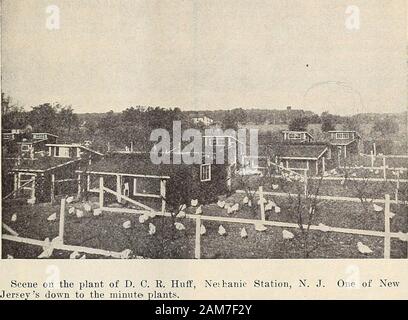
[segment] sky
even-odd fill
[[[160,1],[114,0],[2,0],[2,91],[11,96],[14,101],[27,108],[46,102],[58,102],[72,106],[76,112],[93,112],[120,111],[130,106],[144,105],[170,107],[178,106],[183,110],[211,110],[241,107],[245,108],[282,109],[290,106],[320,113],[324,111],[342,115],[364,112],[400,112],[407,109],[407,54],[406,0],[351,0],[347,1],[311,0],[209,0],[205,1],[183,0]],[[60,25],[56,30],[48,30],[45,23],[50,16],[46,9],[50,4],[59,7]],[[348,30],[345,23],[350,14],[346,9],[351,4],[359,9],[359,29]]]

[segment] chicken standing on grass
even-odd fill
[[[219,234],[223,236],[226,235],[226,231],[224,227],[221,225],[220,224],[218,231]]]
[[[242,238],[247,238],[248,235],[246,230],[244,226],[241,230],[240,235]]]
[[[71,259],[76,259],[80,256],[79,252],[75,251],[71,253],[69,257]]]
[[[203,235],[206,233],[206,229],[204,225],[202,224],[201,223],[200,230],[200,234]]]
[[[82,210],[78,209],[76,209],[76,214],[77,218],[82,218],[84,216],[84,212]]]
[[[383,211],[383,208],[382,207],[375,204],[373,204],[374,211],[379,212]]]
[[[55,221],[57,217],[57,214],[55,213],[51,214],[47,219],[49,221]]]
[[[131,226],[131,222],[132,221],[128,220],[124,222],[122,226],[123,226],[124,229],[129,229]]]
[[[223,208],[224,208],[225,204],[225,201],[223,201],[219,200],[217,203],[218,207]]]
[[[180,231],[184,230],[186,229],[184,225],[182,223],[176,222],[174,224],[176,229]]]
[[[373,252],[368,246],[363,244],[362,242],[358,242],[357,245],[358,251],[363,254],[369,254]]]
[[[156,229],[155,225],[154,225],[151,223],[149,223],[149,235],[154,235],[156,233]]]
[[[285,230],[283,230],[282,233],[283,239],[292,239],[294,238],[294,234],[292,232]]]

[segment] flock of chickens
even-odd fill
[[[74,215],[78,218],[84,217],[84,212],[91,213],[95,216],[101,215],[101,209],[97,208],[93,209],[90,204],[86,203],[82,205],[83,210],[77,208],[73,206],[68,209],[69,215]],[[47,258],[51,256],[53,251],[53,243],[60,241],[58,237],[50,241],[48,237],[44,242],[43,251],[37,258]],[[240,203],[230,204],[223,200],[218,200],[217,205],[218,207],[225,210],[230,215],[240,210]],[[277,213],[281,213],[281,208],[272,200],[263,199],[265,212],[270,211]],[[357,246],[358,251],[363,254],[370,254],[374,252],[366,245],[358,241]],[[199,204],[196,198],[191,201],[191,207],[195,208],[195,214],[200,216],[203,212],[203,207]],[[156,215],[153,212],[140,215],[138,219],[139,223],[143,224]],[[175,217],[182,218],[186,217],[187,204],[180,205],[179,211]],[[70,254],[70,259],[86,259],[86,255],[75,251]],[[283,229],[282,234],[283,239],[293,239],[295,235],[291,232]],[[148,223],[148,234],[152,236],[156,233],[156,226],[151,222]],[[252,202],[246,195],[242,201],[242,206],[252,207]],[[182,222],[174,222],[175,230],[182,231],[186,229]],[[222,236],[227,236],[227,231],[221,223],[218,228],[218,234]],[[255,230],[261,232],[268,229],[260,222],[255,224]],[[244,226],[240,231],[241,238],[248,238],[248,233]],[[131,221],[127,220],[122,225],[123,229],[128,229],[132,227]],[[381,212],[385,209],[376,204],[373,204],[373,210],[376,212]],[[57,213],[53,213],[46,219],[51,222],[57,220]],[[201,223],[200,230],[200,234],[205,235],[207,231],[205,225]],[[128,258],[131,253],[129,249],[123,251],[123,258]],[[330,231],[330,227],[319,224],[321,231]],[[287,174],[286,179],[296,179],[300,177]],[[326,175],[337,174],[336,168],[326,173]],[[68,197],[65,203],[70,204],[75,199],[72,197]],[[13,214],[10,221],[17,222],[17,214]],[[272,185],[274,190],[278,188],[278,185]],[[390,218],[394,217],[395,213],[390,213]],[[258,200],[258,205],[261,205],[262,200]],[[13,258],[9,254],[8,258]]]

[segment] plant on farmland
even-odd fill
[[[374,199],[382,199],[389,188],[393,184],[388,181],[377,181],[373,182],[369,174],[371,172],[362,168],[357,168],[351,169],[349,165],[344,165],[344,178],[342,181],[343,187],[351,191],[353,196],[359,199],[364,211],[368,214],[369,209],[372,205]]]
[[[320,213],[320,204],[319,197],[323,176],[318,177],[317,183],[313,183],[311,179],[306,179],[302,175],[294,173],[290,174],[281,169],[280,175],[273,174],[273,170],[269,170],[268,176],[265,179],[265,185],[271,186],[278,184],[288,201],[277,201],[276,196],[273,201],[281,207],[283,213],[287,212],[292,219],[296,220],[300,231],[300,236],[295,236],[294,240],[298,242],[302,250],[303,258],[309,258],[311,254],[316,250],[323,241],[321,236],[311,230],[311,226],[316,224],[318,218]]]

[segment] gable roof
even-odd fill
[[[301,130],[282,130],[281,134],[282,133],[283,134],[287,133],[288,134],[294,133],[295,134],[299,133],[303,134],[303,133],[310,137],[311,139],[315,139],[314,138],[309,132],[304,130],[305,131]]]
[[[83,149],[92,153],[94,153],[98,155],[103,156],[103,154],[97,151],[84,146],[80,144],[61,144],[55,143],[57,144],[46,144],[47,147],[53,147],[51,146],[60,147],[75,148],[79,148]]]
[[[33,159],[21,159],[19,164],[15,163],[12,167],[11,171],[37,172],[43,172],[55,169],[76,162],[81,161],[81,159],[66,159],[50,157],[46,156],[48,157],[44,157]]]
[[[327,144],[279,144],[270,148],[274,151],[272,151],[274,156],[277,156],[282,159],[288,159],[311,160],[317,160],[321,158],[328,150]]]

